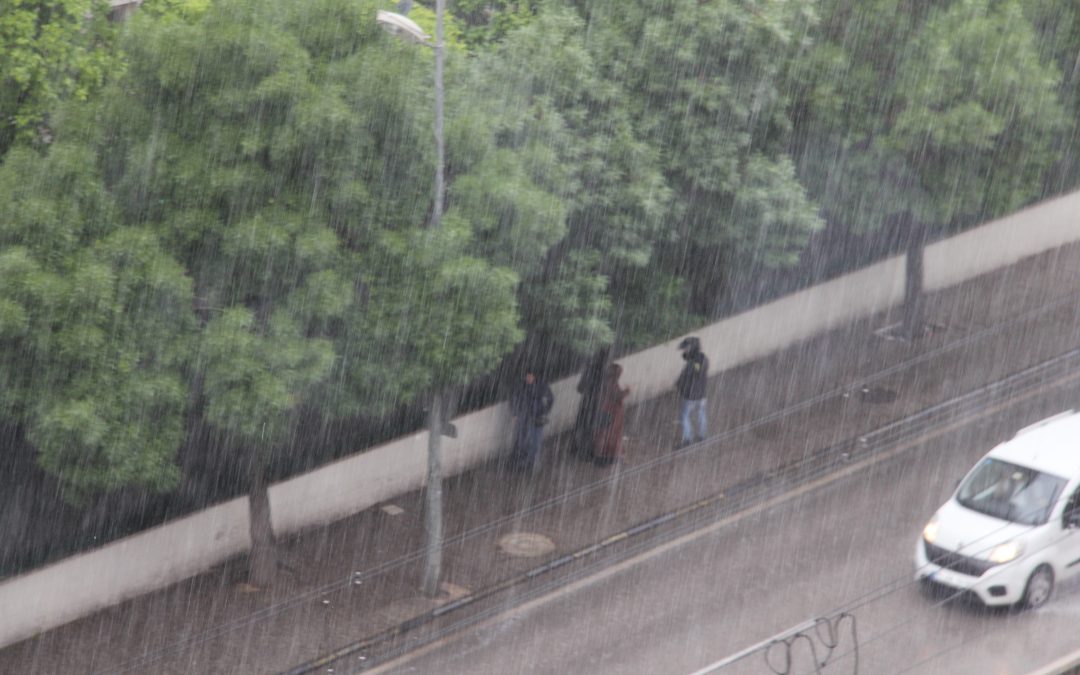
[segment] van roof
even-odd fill
[[[992,457],[1062,477],[1070,480],[1080,476],[1080,414],[1069,410],[1019,430],[1014,438],[995,447],[988,455]]]

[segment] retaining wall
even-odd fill
[[[0,583],[0,648],[130,598],[188,578],[246,550],[250,546],[246,498],[236,499]],[[904,260],[900,255],[694,331],[711,360],[714,373],[758,358],[845,323],[890,308],[903,300]],[[280,534],[332,522],[422,486],[426,472],[426,433],[418,432],[341,460],[270,487],[274,529]],[[1080,191],[1035,206],[927,247],[925,259],[925,289],[945,288],[1028,257],[1080,239]],[[497,405],[456,418],[457,439],[444,438],[444,471],[451,476],[488,459],[506,444],[509,418],[505,405]],[[675,349],[679,339],[618,359],[625,367],[624,383],[633,388],[629,404],[644,402],[670,391],[682,364]],[[551,416],[551,432],[569,429],[574,419],[578,399],[575,376],[552,384],[557,402]]]

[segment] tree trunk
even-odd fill
[[[425,563],[422,590],[425,595],[433,598],[438,592],[440,583],[443,541],[442,476],[441,463],[441,439],[443,428],[443,393],[438,391],[433,394],[428,419],[428,465],[425,518],[426,540]]]
[[[924,266],[923,262],[926,236],[926,228],[923,223],[911,220],[908,225],[908,236],[906,258],[905,295],[903,313],[903,333],[908,338],[914,340],[924,336],[924,307],[923,288]]]
[[[262,453],[253,448],[249,469],[249,512],[251,545],[248,578],[251,584],[258,587],[267,587],[273,584],[276,573],[277,564],[276,545],[271,520],[271,512],[265,473],[265,463]]]

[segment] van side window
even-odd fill
[[[1070,496],[1066,504],[1063,515],[1063,520],[1065,527],[1080,527],[1080,487]]]

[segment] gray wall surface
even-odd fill
[[[0,583],[0,648],[141,594],[181,581],[249,549],[247,498],[239,498]],[[905,260],[895,257],[694,331],[712,360],[712,373],[746,363],[848,322],[891,308],[903,300]],[[335,521],[422,486],[426,471],[426,432],[416,432],[272,486],[270,496],[275,532],[286,533]],[[1080,239],[1080,191],[1035,206],[927,247],[925,262],[926,290],[945,288],[1028,257]],[[509,416],[502,403],[455,419],[459,437],[443,439],[445,474],[454,475],[492,457],[507,445]],[[670,391],[682,365],[675,349],[679,339],[619,359],[625,370],[623,381],[632,388],[630,405],[645,402]],[[571,427],[578,403],[575,376],[552,384],[557,401],[551,417],[552,434]]]

